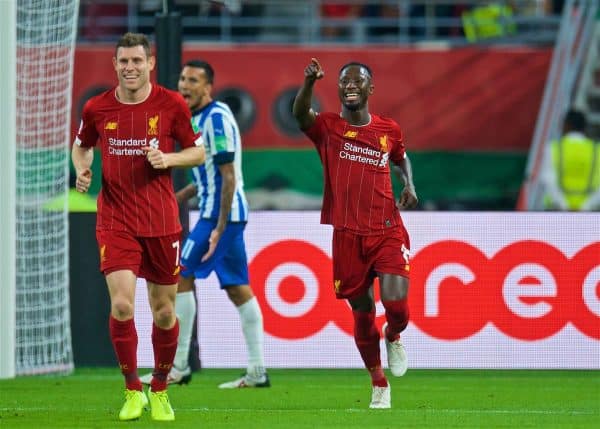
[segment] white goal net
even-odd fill
[[[17,375],[57,372],[69,372],[73,367],[70,324],[68,220],[69,155],[71,96],[75,40],[79,0],[17,0],[17,84],[16,223],[16,302],[15,371]],[[56,201],[64,201],[57,209]]]

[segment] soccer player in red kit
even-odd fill
[[[100,254],[100,268],[106,278],[111,304],[109,323],[110,336],[126,386],[125,403],[118,416],[122,420],[138,419],[149,398],[152,420],[174,420],[174,414],[167,395],[167,377],[175,355],[179,327],[174,308],[179,271],[180,239],[181,229],[170,171],[172,167],[196,166],[204,162],[205,154],[201,136],[192,129],[190,112],[183,98],[177,93],[150,82],[150,74],[155,64],[148,39],[142,34],[126,33],[117,43],[113,63],[118,79],[118,86],[88,100],[83,110],[81,124],[72,149],[72,159],[76,172],[76,190],[86,193],[91,183],[91,168],[94,146],[99,145],[102,155],[102,188],[99,194],[96,233]],[[154,375],[147,397],[137,374],[137,334],[133,318],[136,281],[138,276],[146,279],[153,320],[152,339],[155,360]],[[182,150],[174,153],[175,140],[181,144]]]
[[[316,58],[304,70],[304,82],[294,100],[293,113],[301,129],[315,144],[323,165],[324,189],[321,223],[334,226],[332,251],[334,278],[333,286],[337,299],[346,299],[351,306],[354,320],[354,339],[363,361],[371,376],[373,389],[370,408],[391,408],[391,393],[389,384],[382,369],[380,357],[380,335],[375,323],[375,305],[373,296],[373,280],[379,278],[381,300],[385,310],[386,321],[383,331],[388,357],[388,365],[393,375],[402,377],[407,369],[407,358],[399,335],[408,325],[409,315],[407,302],[409,269],[409,238],[398,209],[415,207],[418,202],[412,178],[412,169],[403,144],[401,130],[394,120],[369,113],[368,100],[374,89],[372,72],[367,65],[351,62],[341,68],[338,81],[338,95],[341,102],[341,113],[315,113],[311,108],[313,85],[325,74]],[[405,185],[397,204],[393,194],[389,160]]]

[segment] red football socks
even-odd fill
[[[393,341],[397,339],[402,331],[406,328],[409,320],[409,311],[407,298],[393,301],[383,301],[382,303],[385,309],[386,318],[388,324],[386,334],[388,341]]]
[[[153,379],[151,383],[151,391],[156,392],[166,390],[167,386],[167,377],[172,366],[176,351],[179,332],[179,323],[177,319],[175,325],[169,329],[163,329],[154,324],[152,327],[152,339],[155,361],[155,365],[153,373]]]
[[[109,330],[111,339],[121,371],[125,378],[126,388],[130,390],[142,390],[142,386],[137,373],[137,351],[138,339],[136,330],[134,320],[119,321],[110,314],[109,321]]]
[[[355,342],[365,365],[371,377],[373,385],[383,387],[389,385],[381,367],[380,352],[380,347],[379,342],[380,338],[378,330],[375,324],[375,311],[367,312],[353,311],[354,323],[354,334]]]
[[[388,386],[388,382],[383,370],[381,366],[377,366],[379,367],[371,368],[367,368],[370,374],[373,386],[383,387],[387,387]]]

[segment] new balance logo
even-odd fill
[[[117,128],[117,122],[111,121],[106,123],[104,129],[107,130],[116,130]]]
[[[356,138],[358,134],[358,131],[355,131],[350,130],[346,131],[343,137],[352,138]]]

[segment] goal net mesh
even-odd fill
[[[71,96],[75,40],[79,0],[18,0],[17,5],[17,176],[16,216],[17,220],[16,336],[16,375],[68,372],[73,368],[70,321],[68,221],[69,156]]]

